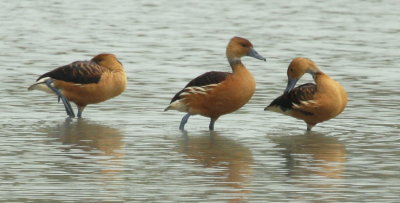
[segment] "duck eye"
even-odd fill
[[[241,43],[239,44],[243,47],[247,47],[247,45],[243,43]]]

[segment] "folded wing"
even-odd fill
[[[307,110],[311,107],[309,106],[315,105],[314,98],[315,92],[316,94],[317,89],[316,85],[312,83],[309,83],[298,86],[291,91],[288,93],[284,94],[273,100],[269,106],[264,109],[266,110],[270,110],[275,109],[275,112],[277,108],[273,108],[275,107],[279,107],[280,113],[286,113],[287,111],[291,111],[293,110],[298,111],[306,115],[312,115],[314,114]]]
[[[43,78],[49,77],[53,79],[58,80],[80,84],[98,83],[102,75],[107,69],[93,62],[89,61],[79,61],[63,66],[62,66],[44,74],[37,79],[37,82]]]
[[[192,94],[196,93],[196,92],[201,94],[201,92],[213,87],[214,87],[226,79],[226,77],[230,75],[232,73],[215,71],[211,71],[203,74],[197,77],[191,81],[180,91],[172,98],[171,103],[172,103],[177,100],[181,99],[181,97],[185,94]]]

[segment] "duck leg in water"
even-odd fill
[[[218,119],[216,118],[211,118],[209,126],[209,130],[212,131],[214,131],[214,127],[215,121]]]
[[[191,115],[192,114],[187,113],[182,119],[179,127],[180,130],[184,130],[184,127],[188,120]]]
[[[71,106],[69,102],[61,92],[56,88],[51,85],[51,83],[54,81],[50,80],[46,80],[46,84],[58,97],[58,102],[61,99],[63,103],[68,116],[71,118],[74,118],[75,116],[75,115]]]

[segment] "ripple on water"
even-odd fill
[[[397,65],[399,60],[398,15],[393,7],[398,3],[392,0],[372,1],[300,1],[288,3],[284,1],[265,2],[261,1],[242,2],[208,1],[200,5],[193,2],[169,1],[95,2],[83,1],[37,2],[21,0],[16,3],[0,2],[1,39],[0,102],[1,109],[0,120],[1,157],[0,164],[0,201],[11,202],[47,201],[124,202],[130,201],[151,202],[242,202],[311,201],[334,202],[398,202],[399,181],[399,116],[397,108],[400,104]],[[267,57],[266,63],[248,58],[242,60],[257,79],[257,90],[251,101],[237,112],[221,117],[216,124],[216,133],[207,132],[209,119],[199,116],[190,117],[185,134],[177,129],[183,113],[171,111],[163,112],[173,95],[196,76],[210,70],[230,71],[225,55],[226,42],[233,36],[242,36],[250,39],[259,53]],[[124,65],[129,79],[127,90],[120,96],[103,103],[91,105],[86,109],[82,120],[65,120],[64,108],[54,96],[25,89],[42,73],[77,60],[87,60],[101,52],[115,53]],[[286,85],[286,69],[291,59],[297,56],[309,57],[318,63],[322,70],[344,85],[349,95],[349,102],[345,111],[336,118],[318,125],[311,134],[305,134],[305,124],[299,120],[263,110],[266,105],[282,92]],[[313,79],[307,75],[299,82],[306,83]]]

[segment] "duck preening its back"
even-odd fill
[[[342,112],[347,104],[347,94],[342,86],[337,82],[321,71],[317,65],[310,59],[298,57],[298,58],[293,59],[289,66],[287,71],[288,79],[287,87],[282,95],[272,101],[265,109],[266,110],[278,112],[287,115],[306,121],[308,131],[318,123],[334,118]],[[313,77],[315,84],[309,83],[301,85],[295,88],[297,81],[306,73],[310,73]]]
[[[77,61],[70,64],[59,67],[40,76],[35,83],[28,88],[30,91],[35,89],[55,94],[62,100],[69,117],[75,117],[75,115],[69,101],[74,102],[78,107],[78,117],[81,117],[84,109],[88,104],[93,104],[105,101],[122,93],[126,87],[127,79],[121,62],[112,54],[99,54],[91,59],[90,61]]]

